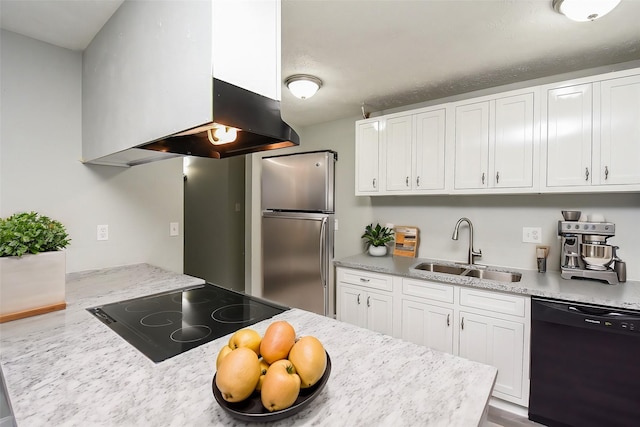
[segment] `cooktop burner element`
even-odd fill
[[[245,327],[274,316],[289,309],[208,283],[195,287],[190,287],[86,309],[152,360],[157,363]]]

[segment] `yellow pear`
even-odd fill
[[[222,395],[223,399],[229,402],[239,402],[249,397],[254,391],[258,382],[261,372],[258,357],[254,351],[245,347],[240,347],[229,352],[222,360],[217,370],[215,382]]]
[[[288,408],[294,404],[300,392],[300,378],[295,372],[295,368],[289,360],[281,359],[271,364],[268,369],[262,385],[261,396],[261,401],[264,407],[271,412]]]

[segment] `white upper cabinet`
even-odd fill
[[[493,143],[490,153],[490,173],[493,187],[502,188],[531,188],[534,184],[533,176],[534,158],[534,93],[528,93],[520,95],[496,99],[494,112],[495,124]]]
[[[535,134],[534,93],[529,92],[510,96],[498,97],[479,102],[461,104],[456,107],[455,140],[455,175],[454,184],[455,190],[518,188],[522,191],[534,190],[534,163]]]
[[[456,106],[455,145],[455,189],[474,189],[487,188],[489,141],[489,101]]]
[[[624,185],[640,183],[640,75],[603,81],[600,86],[601,90],[600,153],[599,185]]]
[[[386,119],[384,134],[384,147],[382,159],[385,172],[385,190],[390,193],[400,192],[414,194],[443,190],[445,182],[446,116],[446,108],[424,111],[418,114],[390,117]]]
[[[609,192],[640,192],[640,68],[521,89],[437,105],[356,122],[356,195],[497,194]]]
[[[551,87],[547,90],[545,178],[547,183],[543,190],[549,192],[589,192],[640,191],[640,143],[640,77],[635,70],[617,73],[619,78],[602,79],[594,78],[582,79],[574,84],[558,87]]]
[[[446,108],[440,108],[434,110],[422,112],[414,117],[415,137],[415,144],[413,145],[412,166],[412,187],[416,192],[420,192],[445,189],[445,175],[446,127]]]
[[[355,170],[356,176],[356,195],[371,195],[379,192],[380,186],[379,166],[380,132],[381,122],[378,120],[369,120],[356,123],[356,148],[355,146],[356,158]]]
[[[591,184],[592,138],[592,83],[553,89],[548,92],[547,133],[547,186],[586,186]]]
[[[383,163],[385,166],[386,174],[385,189],[388,191],[403,191],[410,190],[413,184],[412,167],[413,123],[413,115],[395,117],[386,119],[385,130],[385,141],[383,155]]]

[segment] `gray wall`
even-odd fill
[[[231,289],[244,291],[244,225],[245,211],[244,206],[245,190],[244,167],[245,161],[243,157],[236,157],[225,159],[213,159],[190,157],[186,171],[187,178],[184,183],[184,210],[185,226],[184,272]]]
[[[1,67],[0,158],[0,216],[5,217],[21,211],[36,211],[61,221],[66,227],[72,240],[66,251],[66,270],[70,272],[145,262],[182,273],[183,236],[169,237],[169,222],[183,223],[183,201],[182,160],[175,159],[129,168],[90,166],[81,163],[81,53],[70,51],[3,30],[0,34]],[[96,241],[97,224],[109,224],[109,241]]]

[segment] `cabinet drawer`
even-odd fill
[[[403,294],[408,295],[415,296],[441,302],[452,303],[454,302],[454,287],[450,285],[446,285],[424,281],[409,279],[403,279],[402,284],[403,290]]]
[[[518,296],[473,289],[460,288],[460,305],[489,311],[522,317],[525,317],[525,297]]]
[[[393,277],[388,275],[357,270],[348,270],[338,269],[338,281],[367,287],[369,288],[390,291],[392,290]]]

